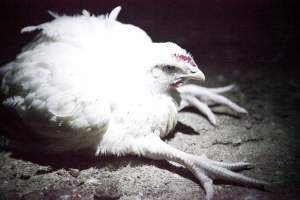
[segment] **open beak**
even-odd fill
[[[186,81],[191,80],[205,81],[205,76],[202,71],[201,72],[198,68],[196,69],[195,69],[189,73],[188,74],[182,75],[174,81],[171,85],[171,86],[176,88],[184,84]]]
[[[192,80],[206,81],[205,80],[205,76],[203,72],[201,70],[197,69],[194,71],[193,71],[188,74],[181,76],[181,78]]]

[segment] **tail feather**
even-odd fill
[[[108,20],[111,21],[115,21],[117,18],[121,10],[121,6],[117,6],[119,7],[114,8],[108,16]]]
[[[60,17],[59,14],[50,10],[48,10],[48,14],[54,18],[55,18],[55,19]]]
[[[43,28],[40,26],[28,26],[26,27],[25,27],[21,29],[21,33],[30,32],[37,30],[41,30]]]

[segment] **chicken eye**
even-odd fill
[[[169,72],[167,73],[174,72],[175,71],[175,67],[170,65],[165,65],[163,68],[164,71]]]

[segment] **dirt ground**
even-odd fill
[[[209,158],[221,161],[237,161],[244,160],[254,163],[256,167],[243,173],[253,177],[267,181],[277,186],[276,190],[272,192],[265,192],[243,187],[228,185],[224,183],[217,183],[215,187],[216,194],[214,199],[296,199],[300,197],[299,154],[300,138],[298,134],[299,126],[299,111],[297,107],[300,99],[299,86],[299,81],[294,79],[285,80],[279,77],[267,75],[251,69],[244,73],[237,71],[233,75],[221,70],[217,73],[217,69],[212,68],[206,72],[211,75],[207,84],[211,86],[222,85],[233,81],[238,84],[240,89],[227,95],[232,99],[247,108],[250,114],[246,116],[238,117],[226,114],[228,110],[217,107],[213,108],[218,113],[218,126],[214,127],[202,115],[191,109],[185,110],[180,113],[180,122],[173,134],[165,139],[168,143],[186,152],[197,154],[206,154]],[[163,161],[156,161],[133,157],[105,157],[95,158],[82,155],[60,155],[56,156],[24,155],[5,150],[5,145],[9,141],[2,137],[2,149],[0,153],[0,199],[87,199],[176,199],[202,199],[206,196],[194,177],[183,167]]]
[[[155,41],[173,41],[190,50],[199,66],[206,76],[206,86],[222,86],[233,83],[237,84],[239,89],[224,95],[250,111],[248,116],[236,116],[228,110],[221,107],[213,107],[217,114],[218,126],[212,126],[204,116],[192,109],[186,109],[179,114],[179,123],[173,134],[164,139],[171,145],[186,152],[197,154],[206,154],[209,158],[220,161],[248,161],[255,164],[255,169],[240,172],[252,177],[270,182],[275,186],[272,192],[266,192],[244,187],[230,185],[220,182],[216,182],[215,189],[215,199],[242,199],[246,200],[263,199],[300,199],[300,95],[300,83],[298,65],[293,62],[284,62],[290,59],[291,48],[290,43],[296,34],[292,32],[293,26],[284,25],[285,21],[266,26],[273,23],[273,16],[264,18],[270,20],[264,23],[258,17],[253,23],[251,15],[248,21],[236,17],[227,21],[214,14],[215,19],[206,18],[202,17],[193,21],[189,19],[169,21],[172,16],[165,20],[151,13],[151,20],[147,19],[139,20],[132,9],[132,18],[129,14],[126,19],[131,23],[137,24],[148,31]],[[66,154],[62,155],[44,156],[38,153],[28,155],[14,152],[8,149],[9,140],[0,134],[0,199],[14,200],[59,199],[63,200],[76,199],[90,200],[95,199],[119,199],[124,200],[155,199],[189,200],[204,199],[205,193],[191,173],[181,166],[163,161],[157,161],[134,157],[95,157],[84,155],[74,155]],[[5,52],[7,56],[0,63],[7,62],[17,48],[14,44],[19,35],[19,28],[14,23],[15,18],[10,17],[7,25],[15,28],[6,37],[6,46],[14,46]],[[29,15],[20,12],[16,12],[22,26],[28,25],[29,21],[40,23],[41,16],[36,15],[35,21],[24,17]],[[170,6],[165,5],[160,14],[168,15],[165,10]],[[22,23],[22,17],[27,20],[26,24]],[[286,32],[286,28],[291,28],[290,32]],[[244,16],[242,10],[239,15]],[[26,43],[22,41],[19,45]]]

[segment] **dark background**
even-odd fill
[[[39,24],[51,20],[47,12],[49,10],[64,14],[79,14],[83,8],[95,14],[103,14],[120,4],[123,8],[119,17],[120,21],[133,24],[143,28],[156,41],[172,41],[177,43],[190,51],[199,65],[206,67],[217,65],[223,69],[229,69],[233,65],[242,69],[250,67],[265,70],[265,68],[276,71],[280,73],[289,70],[293,75],[297,70],[299,60],[296,41],[299,27],[296,15],[296,1],[273,1],[269,0],[249,1],[230,0],[226,1],[215,0],[207,1],[187,1],[183,0],[165,1],[136,1],[132,0],[116,1],[90,0],[42,0],[1,0],[0,6],[1,10],[0,16],[1,24],[1,52],[0,60],[1,64],[13,59],[23,45],[30,41],[33,35],[28,33],[20,35],[21,27]]]

